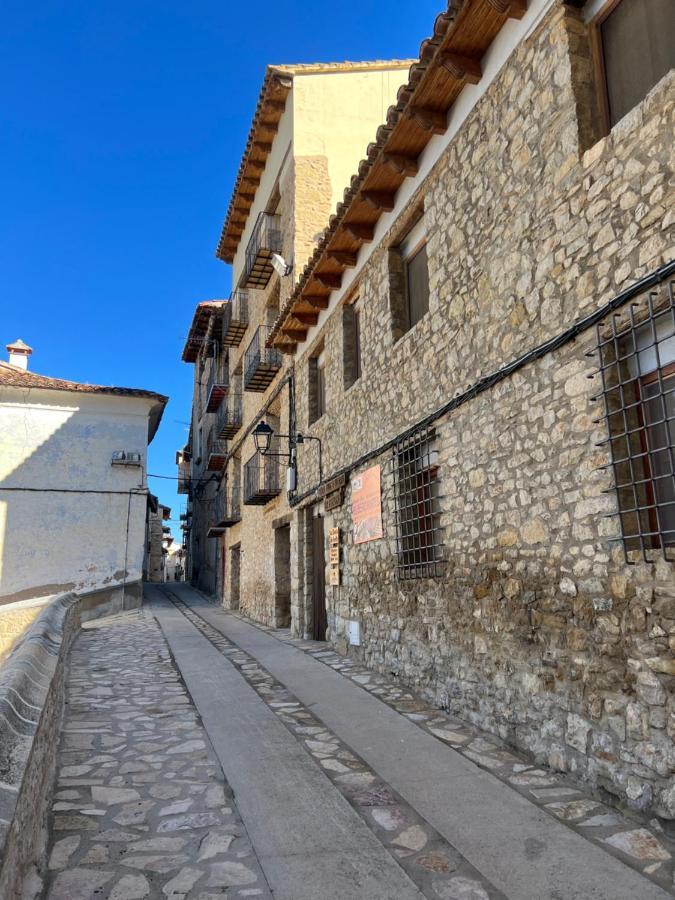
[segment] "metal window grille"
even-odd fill
[[[395,493],[395,518],[396,524],[397,578],[404,580],[440,576],[442,572],[440,512],[439,505],[439,476],[438,453],[435,447],[435,429],[424,428],[417,431],[395,445],[393,452],[393,466]]]
[[[600,444],[609,446],[617,500],[622,542],[627,562],[635,562],[636,550],[648,562],[659,552],[667,559],[675,559],[675,323],[674,282],[670,280],[632,302],[596,327],[608,438]]]

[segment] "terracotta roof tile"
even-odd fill
[[[153,399],[164,404],[168,401],[168,397],[157,393],[141,389],[97,385],[75,382],[46,376],[22,369],[4,362],[0,362],[0,386],[46,389],[84,393],[136,397]]]

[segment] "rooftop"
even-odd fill
[[[244,150],[216,252],[217,257],[230,264],[233,260],[246,224],[251,206],[284,111],[286,100],[291,90],[293,78],[300,75],[345,73],[394,69],[408,69],[416,60],[377,60],[369,61],[273,65],[267,66],[246,146]]]

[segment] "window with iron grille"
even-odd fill
[[[655,551],[661,551],[666,558],[675,558],[675,307],[672,281],[658,290],[650,292],[613,316],[611,322],[598,325],[598,342],[605,409],[623,544],[628,560],[630,551],[639,551],[645,559],[652,559]]]
[[[431,429],[421,429],[395,445],[393,455],[395,500],[397,567],[397,577],[401,579],[436,577],[442,573],[438,453],[435,446],[435,431]]]

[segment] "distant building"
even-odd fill
[[[168,546],[165,560],[164,579],[166,583],[184,580],[184,562],[185,552],[182,545],[174,541]]]
[[[165,570],[167,547],[172,540],[169,528],[163,523],[170,518],[171,512],[170,508],[158,502],[158,498],[154,494],[149,494],[146,524],[146,541],[145,558],[143,574],[144,580],[153,583],[162,583],[165,579]]]
[[[149,391],[78,383],[36,374],[27,370],[31,348],[19,341],[9,345],[9,363],[0,362],[0,605],[70,591],[90,596],[83,607],[110,604],[112,608],[128,608],[141,603],[147,497],[146,472],[147,447],[157,431],[167,398]]]
[[[294,278],[300,273],[346,184],[394,97],[410,60],[268,67],[217,250],[218,257],[232,266],[233,293],[228,301],[208,301],[197,306],[182,358],[196,367],[190,442],[179,459],[179,477],[184,481],[189,460],[190,517],[189,522],[190,578],[202,589],[268,623],[280,625],[290,623],[290,512],[286,497],[284,459],[277,457],[262,458],[256,451],[252,431],[261,417],[285,434],[295,425],[289,418],[289,379],[282,353],[265,347],[272,327],[293,288]],[[304,322],[316,322],[323,300],[305,305]]]

